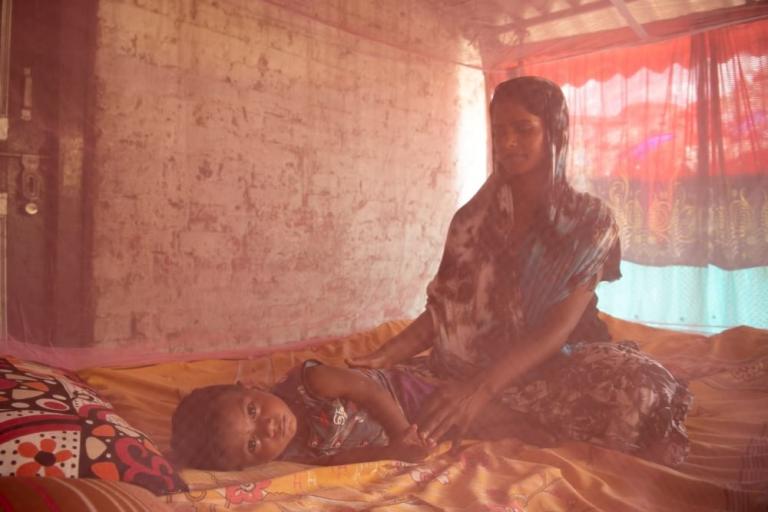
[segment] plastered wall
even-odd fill
[[[90,303],[95,343],[109,347],[151,340],[160,348],[177,351],[278,344],[310,337],[337,335],[371,327],[385,320],[417,315],[425,303],[425,286],[437,268],[447,226],[459,200],[460,170],[473,143],[456,142],[463,120],[482,109],[482,73],[406,52],[329,26],[260,0],[99,0],[93,125],[94,143],[90,197],[93,235]],[[368,23],[458,45],[458,41],[434,14],[408,6],[408,18],[390,2],[351,2],[360,29]],[[485,143],[484,135],[476,133],[478,146]]]

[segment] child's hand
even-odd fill
[[[416,424],[412,424],[403,432],[398,436],[397,441],[404,444],[423,447],[428,449],[434,446],[434,444],[430,444],[423,440],[421,436],[418,435],[418,427]]]
[[[401,435],[391,441],[388,447],[389,455],[391,458],[408,462],[417,462],[426,458],[429,454],[431,446],[427,443],[418,435],[417,427],[415,424],[409,426]]]

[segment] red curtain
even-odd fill
[[[768,20],[686,36],[645,46],[604,51],[547,63],[528,63],[513,70],[514,74],[544,75],[563,86],[571,113],[569,178],[574,185],[603,197],[612,207],[622,230],[623,258],[647,265],[715,265],[729,269],[768,265]]]

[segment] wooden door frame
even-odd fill
[[[85,346],[93,343],[93,310],[90,297],[91,281],[90,247],[91,243],[90,192],[92,161],[91,152],[93,136],[93,111],[95,92],[94,66],[96,49],[98,0],[60,0],[59,67],[60,65],[58,146],[56,178],[54,186],[56,210],[54,251],[55,265],[53,272],[53,338],[55,346]]]
[[[10,56],[11,28],[12,0],[0,0],[0,140],[6,140],[8,135],[8,101],[9,93],[8,88],[10,76]],[[8,232],[7,228],[8,198],[7,192],[0,192],[0,340],[6,339],[8,335],[8,294],[7,271],[7,242]]]

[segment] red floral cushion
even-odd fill
[[[132,427],[115,412],[111,406],[77,376],[67,371],[9,357],[0,358],[0,476],[88,477],[129,482],[143,487],[157,494],[187,491],[187,486],[170,463],[161,454],[146,435]]]

